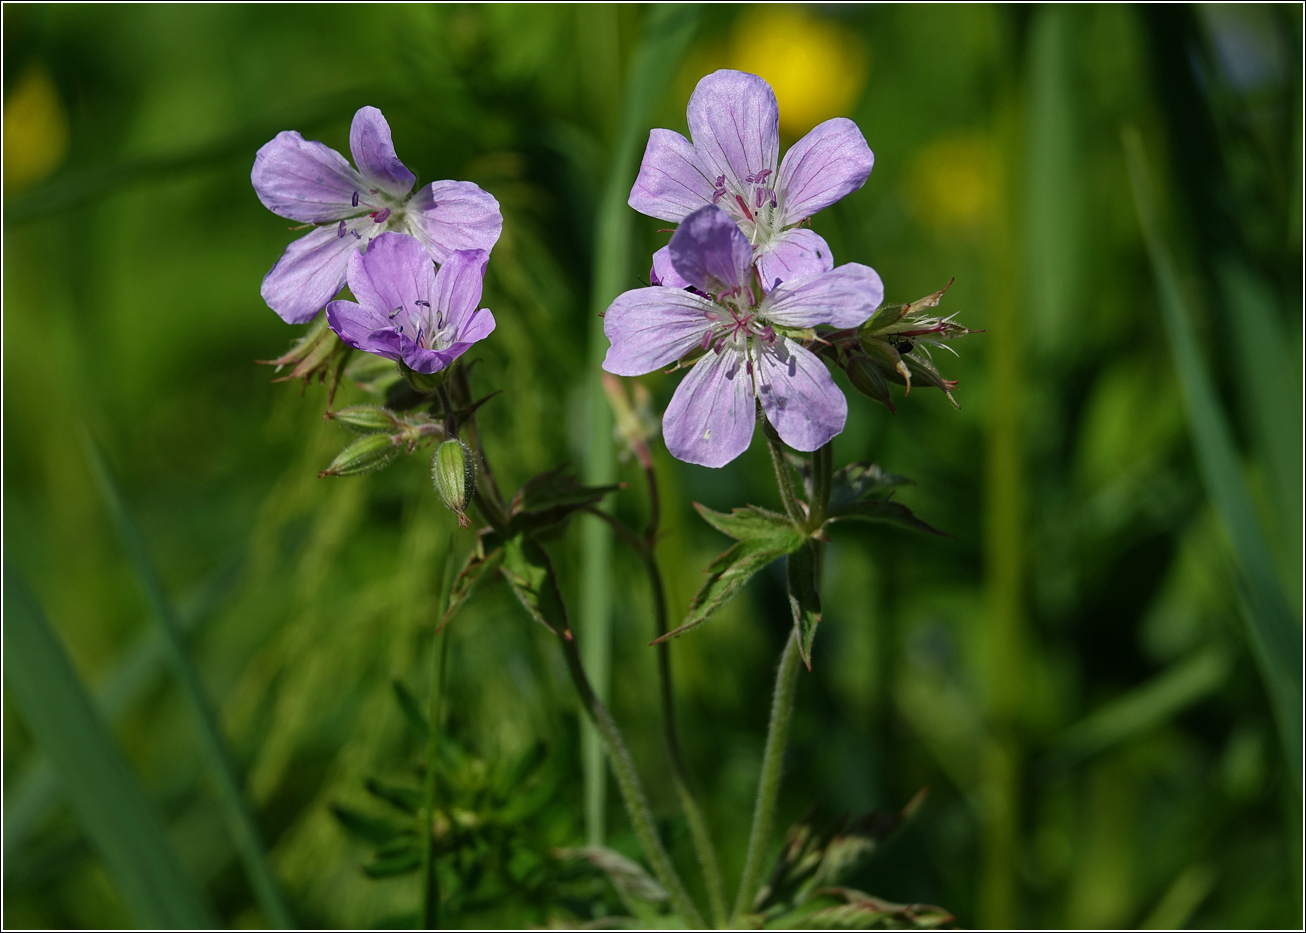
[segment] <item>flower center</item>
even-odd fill
[[[394,309],[389,315],[392,320],[406,312],[407,322],[397,324],[398,333],[408,336],[422,349],[433,350],[444,350],[452,343],[452,339],[446,335],[446,326],[448,322],[442,313],[433,309],[428,301],[418,299],[413,302],[413,308],[406,308],[402,305]]]
[[[779,214],[777,192],[767,181],[773,173],[769,168],[745,176],[746,191],[734,194],[725,186],[725,175],[716,177],[712,201],[715,204],[724,200],[723,208],[738,222],[754,247],[764,244],[775,233]]]
[[[754,306],[752,291],[750,287],[743,287],[718,297],[717,307],[704,313],[704,317],[708,323],[700,343],[701,348],[705,351],[710,349],[719,354],[729,345],[737,349],[746,349],[748,338],[754,338],[773,345],[777,337],[772,326],[760,317]],[[747,370],[751,375],[752,365],[750,359],[747,363]]]
[[[356,190],[352,194],[351,205],[365,212],[348,219],[341,220],[337,227],[337,238],[351,236],[357,240],[369,242],[381,233],[390,230],[403,230],[404,204],[386,196],[379,189],[373,188],[366,191]]]

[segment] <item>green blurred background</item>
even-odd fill
[[[918,482],[900,497],[952,540],[877,528],[834,537],[812,675],[802,675],[778,823],[898,806],[928,785],[925,808],[852,882],[891,901],[943,904],[963,926],[1256,927],[1300,924],[1301,770],[1288,768],[1270,691],[1248,639],[1250,610],[1213,475],[1193,445],[1195,417],[1226,419],[1260,532],[1301,641],[1301,12],[1299,7],[708,6],[651,124],[684,130],[684,106],[697,78],[720,66],[758,71],[776,87],[786,146],[827,116],[854,117],[877,156],[866,187],[813,219],[839,260],[873,264],[893,301],[911,301],[956,278],[940,309],[979,330],[940,363],[962,408],[921,387],[890,412],[853,393],[836,460],[871,459]],[[483,410],[483,433],[505,489],[561,461],[585,462],[595,217],[621,121],[628,68],[649,10],[638,6],[4,6],[4,552],[42,603],[86,686],[111,692],[107,718],[183,862],[225,924],[265,924],[230,840],[190,710],[155,651],[155,620],[87,462],[83,427],[104,446],[167,589],[194,630],[191,652],[233,752],[293,911],[304,923],[341,926],[413,923],[416,876],[373,881],[360,870],[371,850],[344,831],[331,805],[377,811],[364,780],[409,775],[419,749],[391,692],[393,678],[425,697],[444,551],[471,547],[432,493],[421,453],[367,478],[317,479],[347,436],[323,420],[325,388],[273,383],[264,367],[296,335],[260,301],[258,283],[292,236],[248,185],[254,150],[284,128],[345,151],[350,117],[364,103],[386,112],[399,155],[421,180],[470,179],[498,197],[506,220],[485,289],[499,328],[478,350],[477,389],[505,391]],[[483,589],[450,629],[448,733],[491,771],[543,739],[558,790],[529,823],[538,847],[584,843],[577,703],[553,641],[497,586]],[[673,652],[683,742],[731,885],[741,869],[777,657],[790,625],[778,565]],[[135,921],[85,836],[11,692],[4,703],[4,919],[7,926],[131,926]],[[615,550],[612,700],[682,872],[695,866],[661,746],[647,586],[633,554]],[[778,503],[765,453],[758,445],[722,471],[659,460],[667,533],[659,548],[676,616],[725,542],[689,508]],[[1121,130],[1140,129],[1183,302],[1217,406],[1198,411],[1179,376],[1132,190]],[[448,923],[506,925],[585,920],[602,907],[509,893]],[[553,547],[566,595],[577,601],[581,537],[575,530]],[[666,235],[636,216],[631,288]],[[634,857],[638,849],[614,792],[607,813],[609,844]],[[630,465],[615,510],[638,525],[647,503]],[[678,376],[643,379],[662,407]],[[366,400],[348,385],[336,404]]]

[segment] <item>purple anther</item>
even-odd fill
[[[715,181],[715,187],[720,188],[724,187],[725,177],[724,175],[719,175]]]
[[[746,361],[746,373],[751,376],[753,373],[753,364],[751,358]]]
[[[759,335],[763,340],[769,344],[775,343],[776,335],[771,325],[767,324],[762,330]]]
[[[770,196],[770,205],[773,209],[777,207],[778,203],[776,194],[774,189],[768,189]]]
[[[765,197],[765,190],[759,187],[755,189],[755,207],[760,209],[762,207]]]
[[[397,315],[403,310],[402,305],[393,309],[389,314],[389,318],[392,319]],[[399,328],[402,330],[402,327]]]
[[[707,350],[712,340],[712,330],[708,329],[704,333],[701,343],[701,349]]]
[[[415,300],[415,304],[423,306],[429,309],[431,304],[427,301],[422,299]]]
[[[375,214],[373,218],[375,223],[384,223],[390,215],[391,212],[389,208],[386,208]]]
[[[782,278],[776,277],[772,286],[772,290],[779,287],[782,283]]]
[[[355,239],[360,240],[362,239],[361,235],[357,230],[353,230],[349,232],[351,232]]]
[[[760,183],[773,172],[769,169],[764,169],[757,173],[754,179],[756,183]]]
[[[359,206],[360,200],[360,193],[358,190],[354,190],[352,197],[352,206],[355,207]]]
[[[726,196],[727,192],[725,188],[719,188],[714,191],[712,200],[714,204],[722,197]]]
[[[347,226],[345,221],[341,219],[338,229],[337,234],[338,238],[343,238],[345,235]]]

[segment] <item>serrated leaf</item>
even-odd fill
[[[859,521],[895,524],[944,537],[952,537],[947,533],[937,529],[915,516],[909,508],[901,503],[891,500],[864,499],[850,504],[842,508],[837,515],[832,515],[829,521]]]
[[[562,637],[571,638],[565,610],[558,588],[551,562],[542,547],[522,532],[504,542],[501,574],[531,617]]]
[[[415,850],[414,851],[379,860],[363,866],[363,872],[372,878],[386,878],[406,874],[417,870],[421,862],[421,853]]]
[[[368,778],[365,783],[366,790],[379,799],[410,815],[414,815],[419,812],[423,804],[423,796],[420,790],[389,784],[374,778]]]
[[[410,831],[396,826],[384,819],[366,815],[340,805],[331,805],[330,810],[342,827],[352,835],[364,841],[377,845],[384,844]]]
[[[729,515],[714,511],[698,503],[693,503],[695,510],[712,526],[723,533],[739,541],[747,541],[795,551],[808,536],[786,516],[753,505],[733,509]]]
[[[397,679],[393,679],[392,685],[397,701],[407,723],[412,730],[416,738],[424,742],[429,738],[430,725],[417,700],[403,683]]]
[[[753,575],[774,560],[789,553],[791,549],[788,543],[783,547],[776,547],[767,542],[739,541],[710,564],[705,572],[709,577],[692,600],[684,624],[657,639],[651,644],[657,644],[678,636],[700,625],[735,595]],[[798,547],[803,543],[800,537]]]
[[[832,480],[829,510],[832,514],[860,499],[881,493],[902,485],[914,485],[914,481],[902,476],[886,472],[877,464],[863,461],[849,464],[835,473]]]
[[[598,502],[609,493],[618,489],[620,485],[584,486],[573,473],[567,472],[567,464],[558,467],[535,476],[521,487],[514,496],[510,508],[512,517],[511,529],[521,531],[533,531],[558,523],[580,510]]]
[[[821,618],[821,603],[816,578],[817,561],[813,544],[809,541],[786,557],[788,597],[795,628],[798,635],[800,653],[807,668],[811,671],[811,648],[816,628]]]
[[[475,550],[468,557],[453,582],[446,611],[437,628],[437,635],[446,626],[471,595],[477,584],[497,566],[502,557],[502,548],[495,548],[484,553]]]

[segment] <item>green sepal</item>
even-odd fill
[[[387,466],[398,457],[402,449],[393,436],[383,433],[366,435],[342,450],[325,470],[319,472],[318,477],[359,475],[377,471]]]
[[[895,410],[886,377],[870,358],[861,354],[855,354],[846,362],[844,369],[853,387],[869,398],[886,406],[892,414]]]
[[[428,374],[416,372],[402,361],[398,361],[397,366],[401,375],[408,384],[417,392],[427,394],[435,392],[447,379],[453,367],[447,367],[435,373]]]
[[[543,548],[524,533],[518,533],[504,542],[501,574],[531,617],[558,635],[569,640],[571,636],[565,610],[551,563]]]
[[[907,506],[892,500],[865,499],[853,503],[841,509],[838,514],[831,516],[827,523],[841,521],[859,521],[895,524],[944,537],[952,536],[932,526],[915,516]]]
[[[772,322],[772,328],[776,333],[791,339],[805,342],[813,340],[816,336],[816,332],[814,328],[801,328],[779,325]]]
[[[809,671],[811,670],[811,648],[816,628],[821,619],[821,602],[816,578],[817,560],[812,541],[808,541],[786,557],[786,569],[788,597],[802,658]]]
[[[836,472],[832,478],[829,512],[834,515],[841,509],[860,499],[882,493],[899,486],[914,485],[914,481],[902,476],[886,472],[877,464],[864,461],[851,463]]]

